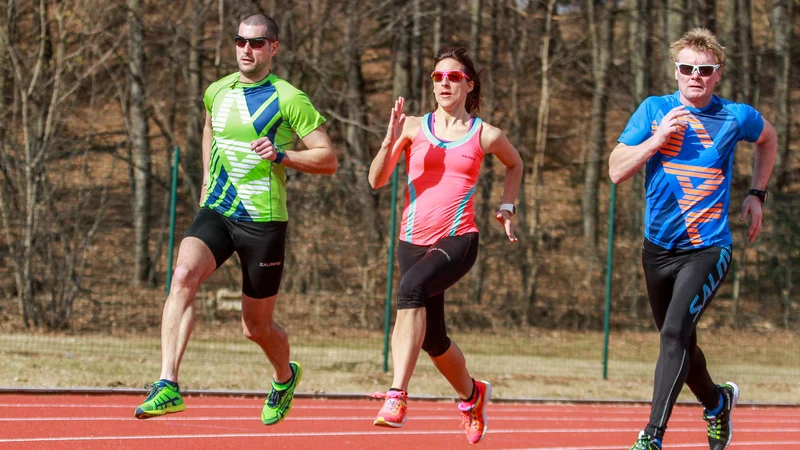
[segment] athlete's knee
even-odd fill
[[[691,330],[687,330],[679,324],[665,323],[660,330],[660,337],[662,345],[670,347],[676,347],[682,349],[688,349],[690,344]]]
[[[186,290],[195,291],[199,286],[201,279],[201,272],[199,268],[184,264],[178,264],[173,273],[173,277],[171,283],[171,290]]]
[[[271,328],[272,321],[265,321],[254,318],[244,318],[243,316],[242,323],[243,335],[248,339],[255,342],[262,342],[270,339],[272,331],[272,326]]]
[[[419,283],[404,276],[401,280],[398,292],[397,306],[398,310],[403,309],[421,308],[425,306],[425,300],[426,294],[423,286]]]
[[[446,333],[432,333],[427,329],[425,338],[422,345],[422,348],[432,359],[440,356],[447,352],[451,345],[451,341]]]

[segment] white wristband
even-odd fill
[[[514,205],[515,204],[510,204],[506,203],[508,204],[501,204],[499,208],[500,211],[504,210],[510,212],[512,216],[515,215],[515,211],[516,209]]]

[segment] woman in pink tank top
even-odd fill
[[[473,116],[480,106],[480,79],[472,61],[463,48],[439,51],[431,77],[437,106],[434,112],[418,117],[404,115],[404,98],[398,98],[392,110],[386,136],[370,168],[368,181],[375,190],[385,185],[404,151],[408,178],[405,205],[402,216],[398,250],[401,279],[397,300],[397,316],[392,339],[392,353],[394,373],[391,389],[383,396],[386,400],[373,424],[380,426],[400,428],[406,419],[408,385],[421,349],[425,350],[437,368],[450,383],[461,399],[459,406],[469,443],[478,443],[487,430],[486,405],[492,392],[488,382],[473,380],[467,369],[463,353],[447,335],[444,314],[444,292],[470,271],[478,255],[478,229],[475,222],[473,202],[482,160],[486,153],[493,153],[506,167],[503,197],[496,215],[511,242],[517,241],[513,231],[514,206],[523,173],[523,163],[517,151],[500,130]]]

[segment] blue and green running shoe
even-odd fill
[[[144,402],[135,410],[135,417],[139,419],[145,419],[160,416],[167,414],[181,412],[185,410],[185,405],[182,398],[177,384],[163,380],[159,380],[151,385],[149,393]]]
[[[718,386],[720,393],[721,403],[717,411],[713,411],[704,410],[703,418],[707,423],[707,430],[709,446],[710,450],[723,450],[727,449],[731,441],[733,433],[733,427],[731,415],[739,400],[739,388],[734,382],[728,382]]]
[[[661,441],[654,437],[650,436],[643,431],[641,431],[636,442],[629,450],[661,450],[662,448]]]
[[[263,425],[273,425],[279,422],[285,418],[291,410],[294,392],[302,376],[302,367],[297,363],[290,360],[290,365],[293,375],[291,380],[284,385],[280,385],[273,380],[270,392],[266,400],[262,410],[261,418]]]

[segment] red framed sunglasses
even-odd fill
[[[234,36],[234,42],[238,47],[243,48],[249,43],[252,49],[259,49],[264,47],[268,42],[273,42],[274,40],[267,37],[246,38],[239,35]]]
[[[452,71],[432,71],[431,76],[434,82],[441,82],[446,77],[448,81],[456,83],[460,82],[461,80],[465,78],[469,81],[471,81],[469,77],[463,72],[459,70]]]

